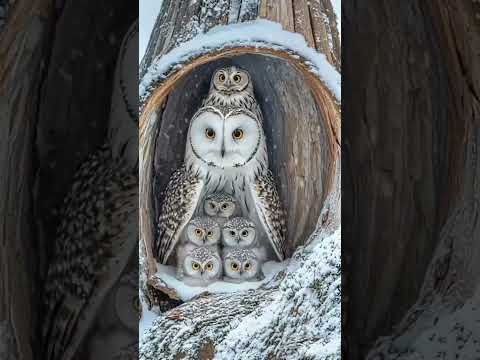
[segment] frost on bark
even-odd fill
[[[340,357],[340,135],[339,106],[308,60],[275,44],[263,43],[254,45],[242,43],[227,48],[192,48],[192,54],[169,66],[145,93],[140,121],[140,233],[143,249],[141,254],[144,309],[156,311],[157,317],[143,335],[140,346],[140,359],[226,359],[233,358],[264,359],[335,359]],[[274,174],[278,177],[281,195],[291,215],[291,228],[287,268],[256,289],[226,293],[203,293],[183,303],[176,290],[169,288],[155,273],[150,247],[158,199],[170,173],[182,160],[186,127],[183,123],[197,108],[208,87],[209,73],[230,61],[248,67],[254,81],[255,90],[264,110],[266,134],[270,138],[269,155]],[[219,24],[225,25],[263,18],[280,23],[284,30],[300,33],[310,47],[324,54],[329,63],[339,69],[339,41],[335,17],[329,1],[229,1],[185,2],[190,5],[165,0],[141,65],[141,75],[151,75],[154,61],[179,48],[187,41]],[[311,141],[302,142],[302,136],[317,137]],[[181,91],[188,91],[188,100],[182,97]],[[268,80],[264,73],[275,74]],[[304,189],[312,189],[306,198]],[[307,202],[311,211],[305,212]]]
[[[465,151],[467,155],[464,164],[464,173],[465,185],[463,193],[443,228],[440,237],[440,241],[428,270],[419,298],[396,327],[392,335],[379,340],[371,351],[368,359],[391,359],[414,360],[439,358],[444,359],[477,359],[480,355],[480,266],[480,254],[480,221],[480,158],[478,152],[480,148],[480,124],[473,124],[468,138]]]

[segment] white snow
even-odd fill
[[[141,81],[139,87],[140,103],[144,103],[157,83],[164,81],[169,75],[179,69],[187,62],[193,58],[220,50],[235,47],[244,47],[269,48],[289,52],[292,56],[299,55],[304,58],[311,71],[319,77],[330,90],[339,102],[341,101],[341,76],[327,60],[324,55],[309,47],[302,35],[283,30],[280,24],[262,19],[256,21],[234,24],[216,26],[206,33],[198,35],[189,41],[183,43],[168,53],[154,60]]]
[[[154,320],[158,317],[157,313],[148,309],[148,305],[143,301],[143,297],[141,293],[139,293],[139,298],[141,302],[141,306],[142,312],[141,317],[139,323],[139,338],[141,338],[145,332],[145,330],[149,328],[152,324]]]
[[[273,277],[286,268],[286,262],[281,263],[273,261],[270,261],[263,264],[262,270],[265,276],[265,278],[259,281],[255,281],[239,283],[235,283],[224,281],[217,281],[206,286],[191,286],[177,279],[175,275],[176,271],[175,267],[158,264],[156,265],[158,270],[156,276],[160,278],[168,287],[176,290],[177,294],[182,301],[187,301],[205,292],[214,293],[229,293],[248,290],[252,289],[256,289],[262,285],[270,281]]]
[[[150,37],[152,31],[163,2],[163,0],[139,0],[139,49],[138,62],[140,63],[146,51]]]
[[[233,325],[231,330],[217,348],[215,359],[224,359],[235,358],[235,354],[242,353],[245,359],[256,359],[259,354],[269,353],[275,349],[265,349],[265,344],[271,343],[270,339],[274,336],[278,336],[276,328],[282,328],[282,340],[278,340],[270,346],[287,348],[285,359],[339,359],[341,342],[340,334],[341,322],[340,268],[341,228],[325,239],[319,236],[303,249],[299,249],[288,266],[286,276],[280,285],[280,292],[272,302],[265,307],[256,309],[252,314],[241,319]]]

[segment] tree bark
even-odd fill
[[[52,22],[52,9],[49,1],[37,1],[33,5],[28,1],[18,1],[9,14],[8,25],[0,35],[0,53],[2,60],[0,67],[0,164],[1,171],[0,182],[0,250],[1,257],[0,266],[0,323],[1,333],[0,354],[12,359],[33,359],[35,350],[30,340],[35,338],[37,322],[36,318],[39,299],[36,295],[39,291],[39,261],[37,243],[31,240],[35,237],[33,192],[35,171],[33,166],[34,162],[35,130],[39,95],[38,91],[40,82],[44,74],[42,63],[48,56],[48,36]]]
[[[70,187],[75,170],[105,139],[109,117],[113,75],[121,40],[129,24],[127,17],[133,21],[134,13],[121,10],[116,1],[95,4],[96,12],[91,12],[93,2],[78,3],[74,2],[31,1],[15,0],[8,9],[7,22],[0,35],[0,166],[2,170],[0,178],[0,284],[0,358],[33,359],[41,356],[39,329],[43,323],[42,302],[43,288],[47,267],[53,261],[51,249],[60,215],[53,210],[58,209]],[[118,11],[111,17],[112,5]]]
[[[478,253],[478,228],[474,228],[469,217],[478,212],[470,204],[459,201],[463,194],[471,199],[475,197],[473,165],[465,162],[466,153],[475,145],[479,111],[478,18],[478,4],[472,1],[436,2],[412,1],[370,5],[358,0],[343,4],[344,58],[343,74],[348,81],[344,101],[344,117],[357,120],[345,124],[343,153],[344,199],[349,202],[343,209],[345,217],[353,221],[344,231],[343,255],[344,333],[344,357],[350,359],[364,358],[377,338],[391,334],[393,325],[400,322],[400,327],[386,343],[393,342],[392,346],[382,347],[380,353],[389,358],[394,355],[384,349],[408,350],[420,328],[433,326],[419,314],[431,310],[431,300],[446,301],[445,285],[450,284],[452,267],[447,271],[450,260],[438,259],[446,244],[452,241],[458,279],[464,276],[472,290],[461,294],[461,304],[466,302],[476,287],[471,271],[479,271],[461,249],[463,245],[473,254]],[[463,226],[473,230],[466,238],[454,235]],[[433,358],[433,353],[423,353],[422,358]]]

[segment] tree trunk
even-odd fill
[[[376,339],[391,334],[393,324],[401,323],[393,336],[377,345],[371,353],[372,358],[410,358],[410,351],[419,351],[416,358],[431,359],[442,349],[434,335],[429,351],[424,345],[415,343],[420,337],[435,334],[434,323],[446,318],[428,318],[435,313],[453,314],[449,292],[459,290],[457,304],[466,304],[477,288],[479,270],[472,258],[479,250],[479,229],[473,220],[479,209],[475,204],[478,192],[472,184],[476,181],[474,152],[478,142],[479,90],[479,40],[478,5],[471,1],[439,2],[411,1],[372,5],[354,0],[343,5],[345,38],[343,74],[348,80],[344,111],[346,118],[358,120],[346,123],[344,133],[344,198],[350,202],[343,210],[346,218],[354,220],[344,232],[344,239],[356,239],[343,242],[344,344],[344,357],[350,359],[364,358]],[[460,288],[452,287],[454,275],[467,281]],[[447,335],[439,330],[436,334],[445,339]],[[462,323],[466,331],[473,329],[466,323]],[[468,229],[467,233],[459,234],[461,227]],[[450,352],[446,358],[455,358]],[[369,39],[379,39],[373,44]],[[372,209],[367,213],[359,210]]]
[[[121,10],[128,5],[118,6],[116,1],[97,3],[60,2],[56,8],[51,1],[32,1],[16,0],[9,9],[6,25],[0,35],[0,166],[2,170],[0,178],[0,252],[1,256],[0,267],[0,359],[35,359],[41,357],[39,329],[46,321],[42,306],[47,268],[58,259],[53,258],[52,246],[57,235],[57,226],[64,218],[53,210],[58,209],[71,189],[73,176],[78,167],[105,141],[110,116],[113,76],[121,41],[129,25],[134,19],[135,13]],[[129,195],[128,202],[136,207],[136,195]],[[112,18],[112,6],[117,11]],[[72,280],[65,274],[65,281]],[[76,333],[79,342],[83,338]],[[93,4],[96,10],[92,13]]]
[[[311,345],[322,349],[324,356],[339,356],[339,313],[340,289],[339,273],[340,177],[340,124],[339,109],[340,95],[325,76],[326,69],[338,75],[334,68],[340,66],[339,41],[335,18],[330,1],[259,1],[179,2],[165,0],[156,23],[141,65],[140,108],[140,230],[143,269],[142,281],[145,299],[160,314],[141,341],[140,354],[143,359],[163,358],[168,359],[194,358],[211,359],[215,354],[229,358],[241,351],[252,356],[269,355],[271,359],[297,355],[308,359],[315,355],[308,352]],[[226,65],[236,65],[249,70],[257,99],[262,109],[271,169],[274,173],[288,216],[288,249],[299,269],[292,266],[258,289],[230,294],[203,294],[179,306],[181,296],[164,282],[161,273],[156,274],[156,263],[151,250],[158,212],[163,200],[163,192],[172,172],[182,163],[189,120],[207,93],[213,70]],[[303,34],[307,45],[323,53],[330,63],[318,61],[318,53],[288,47],[278,39],[246,42],[232,34],[228,44],[217,44],[209,30],[216,25],[228,25],[218,31],[228,31],[228,26],[261,18],[273,20],[283,25],[283,29]],[[235,326],[268,315],[269,298],[275,303],[271,318],[259,322],[256,330],[263,339],[255,344],[240,335],[236,344]],[[318,255],[324,251],[332,256],[328,274],[317,274],[313,269],[327,259]],[[210,45],[200,46],[195,36],[203,34],[212,41]],[[330,332],[325,332],[330,318],[319,316],[326,311],[338,321],[330,323]],[[311,287],[319,289],[315,300],[304,294]],[[270,23],[262,22],[273,34],[278,30]],[[248,23],[242,29],[248,32],[256,23]],[[172,60],[172,50],[182,54]],[[304,40],[295,37],[296,45]],[[186,325],[190,330],[180,332]],[[301,316],[299,307],[305,310]]]
[[[0,252],[0,281],[1,285],[0,296],[0,357],[7,359],[33,359],[35,351],[31,342],[35,337],[39,299],[36,295],[39,291],[39,261],[37,243],[33,240],[35,231],[33,192],[35,171],[33,167],[34,161],[35,131],[39,98],[38,92],[39,84],[43,76],[42,63],[48,56],[48,39],[53,13],[49,1],[37,1],[33,5],[28,1],[18,1],[9,14],[8,25],[0,35],[0,55],[2,59],[0,66],[0,162],[1,173],[0,180]]]

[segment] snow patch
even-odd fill
[[[193,58],[216,51],[235,47],[245,47],[266,48],[285,51],[294,56],[301,56],[312,73],[319,77],[340,103],[341,99],[341,76],[336,70],[326,59],[324,55],[309,47],[302,35],[283,30],[280,24],[262,19],[249,22],[216,26],[206,33],[199,34],[189,41],[183,43],[168,53],[155,59],[150,66],[141,81],[139,87],[140,104],[144,103],[156,86],[182,67],[186,63]]]
[[[176,268],[172,266],[157,264],[157,270],[156,276],[162,280],[170,289],[175,289],[180,299],[185,302],[190,300],[196,296],[206,292],[211,293],[228,293],[244,291],[256,289],[272,280],[278,273],[286,268],[286,262],[281,263],[272,261],[270,261],[263,264],[262,270],[265,276],[265,278],[260,281],[255,281],[239,283],[235,283],[224,281],[217,281],[206,286],[192,286],[187,284],[176,278]]]
[[[337,26],[338,32],[340,35],[340,39],[341,37],[341,0],[331,0],[332,5],[334,12],[336,16]]]

